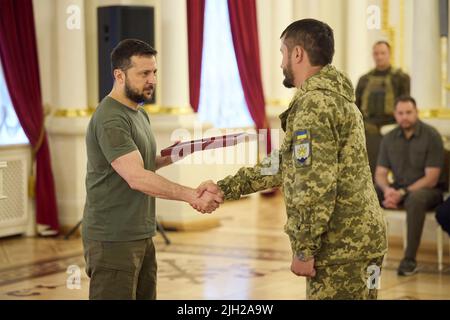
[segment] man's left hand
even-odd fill
[[[398,202],[391,198],[387,198],[389,199],[385,199],[382,203],[383,207],[387,209],[398,209],[399,207]]]
[[[396,191],[392,193],[390,197],[390,201],[396,203],[394,204],[399,204],[402,200],[403,199],[403,195],[399,192],[401,191],[395,190]]]
[[[294,256],[292,260],[291,269],[292,272],[298,276],[313,277],[317,274],[314,268],[314,258],[309,259],[311,260],[303,261],[299,260],[298,258]]]
[[[175,155],[161,156],[157,156],[157,169],[168,166],[172,164],[185,158],[188,154],[180,156],[179,154],[173,154]],[[177,140],[173,146],[175,146],[181,142],[181,141]]]
[[[403,198],[402,194],[397,190],[394,190],[390,192],[388,196],[385,196],[385,200],[383,201],[383,205],[385,208],[392,209],[397,209]]]

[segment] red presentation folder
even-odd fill
[[[253,138],[257,136],[256,134],[236,133],[238,134],[234,134],[212,137],[184,142],[178,143],[161,150],[161,156],[174,156],[183,157],[193,153],[197,151],[208,150],[226,147],[236,145],[237,143],[244,142],[246,137]]]

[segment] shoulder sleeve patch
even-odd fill
[[[294,132],[293,141],[293,159],[297,167],[306,167],[310,166],[312,162],[311,153],[311,146],[310,131],[305,129],[306,130],[299,130]]]

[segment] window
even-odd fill
[[[3,145],[28,144],[29,142],[20,124],[12,104],[8,91],[4,77],[3,70],[2,66],[0,61],[0,146]]]
[[[233,44],[229,19],[227,0],[206,0],[205,9],[202,67],[199,109],[198,112],[200,120],[212,123],[216,128],[251,127],[255,125],[248,110],[242,87]]]

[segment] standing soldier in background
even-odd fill
[[[307,277],[307,299],[375,299],[377,295],[377,279],[387,247],[385,222],[371,178],[364,139],[364,128],[362,116],[355,104],[353,86],[347,77],[330,64],[334,53],[334,39],[332,29],[325,23],[312,19],[304,19],[292,23],[281,35],[282,68],[285,78],[283,84],[290,88],[296,87],[297,91],[287,110],[280,115],[282,127],[286,134],[281,148],[253,168],[242,168],[233,176],[229,176],[218,182],[218,186],[224,193],[226,200],[238,199],[243,195],[282,185],[288,218],[284,229],[289,237],[293,254],[291,268],[294,274]],[[199,194],[214,187],[211,182],[202,185],[197,189]]]
[[[397,98],[401,96],[410,94],[410,77],[399,69],[393,68],[390,63],[391,48],[388,42],[384,41],[377,41],[373,47],[373,57],[375,64],[375,68],[360,78],[356,88],[356,104],[363,114],[365,124],[367,149],[372,176],[374,176],[380,143],[382,138],[380,128],[385,125],[395,123],[394,114],[394,103]]]

